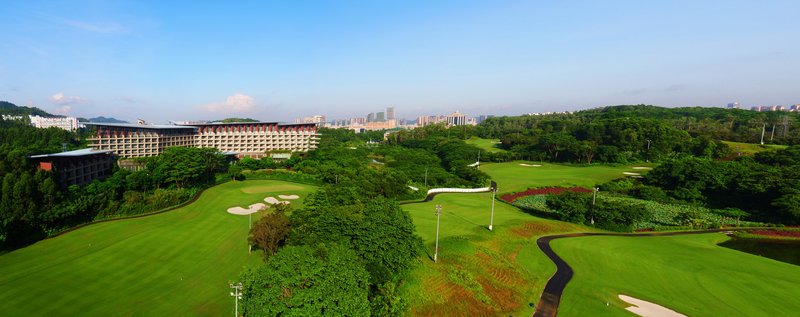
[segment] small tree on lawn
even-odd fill
[[[283,204],[276,204],[272,206],[275,212],[269,213],[254,223],[250,231],[250,235],[248,239],[250,244],[264,250],[265,259],[273,255],[277,252],[279,248],[283,246],[290,231],[290,224],[289,219],[285,214],[289,207]]]

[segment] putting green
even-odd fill
[[[567,223],[538,218],[525,213],[514,207],[500,202],[495,203],[493,231],[488,230],[491,213],[491,193],[456,194],[438,194],[431,202],[402,205],[413,218],[417,234],[424,239],[427,252],[421,259],[421,264],[415,267],[403,289],[403,294],[410,302],[412,315],[459,316],[500,315],[530,315],[533,310],[528,304],[537,302],[547,280],[555,271],[555,267],[535,244],[536,237],[557,232],[588,231],[587,228]],[[435,205],[442,205],[440,228],[438,263],[432,263],[436,231]]]
[[[585,237],[558,239],[551,242],[552,247],[575,271],[573,278],[564,291],[559,310],[559,316],[631,316],[624,309],[626,305],[617,298],[618,294],[624,294],[655,303],[689,316],[792,316],[800,312],[800,266],[793,265],[717,246],[716,244],[729,238],[719,233],[662,237]]]
[[[502,152],[507,152],[507,150],[497,147],[500,143],[500,139],[485,139],[474,136],[464,141],[468,144],[470,144],[489,152],[495,153]]]
[[[248,231],[248,217],[228,214],[227,207],[262,202],[266,188],[275,188],[274,195],[292,193],[305,197],[314,187],[279,181],[245,181],[226,183],[209,189],[194,203],[182,208],[153,216],[95,224],[77,230],[0,256],[0,315],[7,316],[222,316],[233,314],[233,300],[229,295],[228,283],[234,281],[244,267],[258,265],[262,256],[256,252],[249,254],[246,239]],[[292,205],[303,205],[301,200]]]
[[[534,187],[556,186],[563,187],[579,186],[588,188],[617,178],[626,177],[625,172],[632,173],[644,174],[649,170],[643,169],[636,169],[632,167],[646,167],[655,166],[651,164],[637,164],[622,166],[599,165],[583,166],[574,166],[537,162],[517,161],[502,163],[486,163],[481,165],[480,169],[490,175],[498,184],[499,191],[503,193],[518,192]],[[525,166],[519,164],[538,165],[543,166]]]

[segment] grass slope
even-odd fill
[[[650,301],[690,316],[791,316],[800,312],[800,266],[793,265],[717,246],[716,243],[729,239],[722,234],[703,234],[667,237],[587,237],[560,239],[552,242],[555,251],[573,267],[575,275],[565,290],[559,311],[559,316],[631,316],[624,309],[626,305],[616,297],[619,293]]]
[[[298,194],[303,198],[314,189],[310,186],[278,181],[246,181],[225,183],[205,191],[198,201],[186,207],[165,213],[142,218],[95,224],[0,256],[0,315],[13,316],[221,316],[233,313],[233,300],[228,294],[228,282],[233,281],[244,267],[256,265],[262,261],[259,253],[248,254],[246,239],[248,228],[248,217],[228,214],[226,208],[263,202],[263,198],[280,194]],[[302,204],[299,199],[292,204]]]
[[[410,204],[402,206],[412,216],[417,232],[425,241],[428,253],[410,275],[409,281],[404,287],[404,296],[409,299],[412,315],[433,316],[529,315],[534,311],[528,303],[536,303],[547,280],[555,271],[555,267],[535,245],[536,237],[557,232],[587,231],[587,228],[567,223],[542,219],[527,214],[512,206],[496,201],[493,230],[488,232],[491,208],[491,193],[437,195],[432,202]],[[433,263],[436,228],[435,204],[442,205],[438,263]]]
[[[765,144],[765,145],[749,143],[745,143],[728,141],[721,141],[729,146],[734,154],[739,153],[743,155],[754,155],[755,153],[773,150],[783,149],[788,146],[783,145]]]
[[[560,186],[565,187],[578,186],[590,188],[595,185],[626,176],[622,172],[630,172],[644,174],[649,170],[643,169],[633,169],[634,166],[653,166],[653,164],[638,164],[626,166],[593,165],[584,167],[544,163],[535,163],[524,161],[515,161],[503,163],[490,163],[482,164],[480,169],[490,175],[498,184],[499,191],[503,193],[523,191],[530,187]],[[541,165],[537,167],[520,165],[520,164]]]
[[[486,151],[494,153],[503,152],[507,152],[507,150],[497,147],[501,140],[497,139],[486,139],[473,136],[470,138],[465,140],[466,143],[476,146]]]

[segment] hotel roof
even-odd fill
[[[124,123],[100,123],[84,122],[80,123],[87,125],[103,126],[120,127],[133,128],[156,129],[188,129],[195,128],[194,126],[184,125],[160,125],[146,124]]]
[[[91,148],[83,149],[63,152],[37,155],[29,156],[29,158],[37,158],[58,157],[77,157],[90,155],[99,154],[113,153],[115,151],[109,150],[96,150]]]

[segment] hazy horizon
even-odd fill
[[[796,88],[800,58],[800,29],[794,15],[800,3],[785,1],[745,2],[712,2],[674,1],[659,3],[625,1],[559,3],[522,1],[494,2],[467,1],[226,3],[124,1],[116,2],[25,2],[5,3],[5,17],[0,23],[0,99],[20,105],[33,105],[52,113],[86,117],[105,116],[128,120],[140,118],[153,122],[246,117],[269,121],[292,121],[297,117],[320,114],[332,119],[362,116],[394,105],[398,119],[459,111],[475,116],[480,114],[511,115],[534,112],[565,111],[621,104],[650,104],[662,106],[721,106],[735,100],[746,106],[800,103]]]

